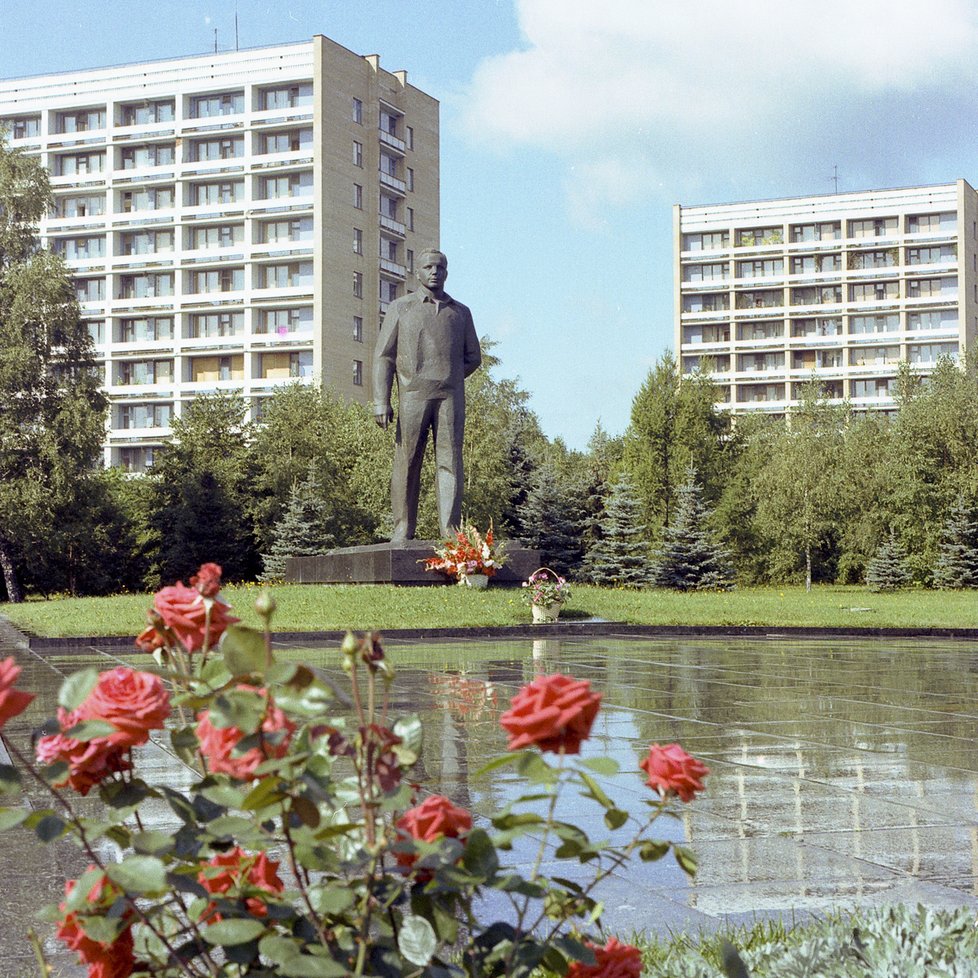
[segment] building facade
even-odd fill
[[[75,72],[0,81],[0,117],[10,145],[37,155],[50,174],[55,206],[40,228],[44,244],[64,257],[75,279],[77,294],[102,364],[111,407],[105,446],[105,463],[143,472],[168,435],[170,422],[195,395],[224,389],[241,392],[255,418],[276,385],[297,381],[327,386],[345,397],[367,403],[373,349],[385,307],[406,289],[415,254],[439,240],[439,109],[437,101],[408,83],[405,71],[386,72],[375,55],[359,56],[321,35],[306,42]]]
[[[943,185],[730,204],[674,208],[676,349],[684,376],[701,368],[710,373],[722,391],[722,405],[736,414],[757,410],[778,414],[797,404],[802,386],[816,376],[833,401],[848,400],[855,410],[894,410],[894,385],[900,363],[905,361],[924,374],[943,356],[960,357],[978,334],[978,195],[965,180]]]

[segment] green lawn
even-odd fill
[[[820,586],[807,593],[800,587],[746,588],[730,592],[682,593],[655,590],[629,591],[577,585],[562,617],[572,621],[594,617],[611,621],[644,624],[798,626],[942,628],[978,628],[978,595],[972,592],[914,590],[892,594],[875,594],[857,586]],[[272,626],[278,631],[463,627],[522,624],[529,621],[529,609],[522,604],[518,589],[494,588],[479,592],[453,586],[408,587],[340,585],[287,585],[273,589],[278,605]],[[26,631],[45,636],[128,635],[142,630],[151,594],[91,598],[61,598],[0,605],[0,612]],[[246,624],[259,624],[252,606],[259,589],[252,585],[225,588],[223,595]]]

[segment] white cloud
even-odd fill
[[[573,165],[566,182],[571,213],[587,224],[602,201],[610,205],[627,203],[648,186],[648,172],[681,171],[683,152],[724,152],[723,140],[748,128],[758,141],[779,127],[799,127],[817,103],[938,89],[952,81],[978,81],[978,6],[967,0],[825,0],[696,0],[514,0],[526,47],[484,60],[476,71],[465,104],[465,122],[472,139],[498,149],[519,146],[542,148]]]

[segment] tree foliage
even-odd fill
[[[947,516],[943,526],[942,537],[933,573],[933,583],[936,588],[949,589],[978,588],[978,514],[973,506],[968,504],[963,496],[959,496]]]
[[[899,590],[912,584],[912,573],[908,565],[906,552],[897,540],[893,531],[881,544],[868,564],[866,574],[866,584],[871,591],[879,592]]]
[[[638,587],[649,583],[652,577],[649,553],[648,531],[641,518],[641,506],[636,492],[627,473],[621,472],[605,501],[603,514],[598,522],[599,534],[588,551],[582,569],[582,577],[595,583],[627,587]]]
[[[579,487],[560,478],[553,463],[545,463],[535,473],[525,502],[519,510],[519,518],[524,528],[522,540],[529,547],[540,551],[543,564],[553,569],[559,574],[565,576],[577,569],[583,560],[582,535],[584,514]]]

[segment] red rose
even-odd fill
[[[219,600],[207,598],[199,591],[179,583],[163,588],[154,595],[154,608],[161,618],[165,626],[171,629],[181,643],[191,652],[201,649],[206,645],[213,647],[227,627],[240,620],[227,614],[228,606]],[[208,604],[210,608],[209,631],[207,620]]]
[[[260,896],[253,894],[249,895],[249,891],[258,890],[273,894],[281,893],[284,889],[284,884],[277,874],[280,863],[269,860],[264,852],[254,855],[247,854],[239,846],[216,855],[202,867],[197,879],[209,893],[242,898],[249,913],[256,917],[266,917],[268,912],[266,903]],[[212,903],[204,912],[203,919],[210,923],[215,923],[222,919]]]
[[[65,732],[84,719],[80,710],[69,712],[59,707],[58,714],[61,732],[40,738],[36,746],[36,756],[40,764],[64,762],[69,766],[68,774],[56,786],[67,784],[84,797],[92,788],[117,773],[131,770],[132,766],[128,754],[128,745],[114,743],[112,737],[98,737],[86,742],[79,741],[66,735]]]
[[[518,692],[511,702],[510,709],[500,717],[500,723],[510,736],[507,750],[512,751],[533,745],[543,751],[579,753],[581,742],[588,738],[601,701],[601,694],[592,692],[588,681],[580,681],[558,674],[538,678]]]
[[[118,667],[100,674],[97,684],[79,709],[81,719],[99,719],[111,722],[120,731],[108,737],[113,744],[131,746],[146,743],[150,730],[163,728],[170,711],[169,695],[160,678],[150,673],[137,671],[126,667]]]
[[[198,573],[190,578],[190,586],[199,591],[204,597],[213,598],[217,596],[221,586],[222,567],[215,563],[205,563],[199,568]]]
[[[396,826],[401,836],[427,842],[432,842],[443,837],[460,839],[465,837],[472,828],[472,816],[467,810],[454,806],[446,797],[439,795],[431,795],[420,805],[405,811],[397,821]],[[408,852],[396,853],[397,862],[401,865],[410,867],[416,860],[416,854]]]
[[[144,652],[148,653],[152,653],[166,645],[166,639],[153,625],[149,625],[146,629],[137,636],[135,640],[135,645]]]
[[[13,688],[21,672],[21,668],[16,663],[12,656],[0,662],[0,729],[10,719],[22,713],[34,698],[34,694],[29,693]]]
[[[241,780],[252,780],[256,768],[267,759],[284,757],[287,752],[295,726],[275,704],[266,691],[242,684],[236,689],[256,691],[267,699],[264,719],[260,728],[265,735],[276,735],[284,732],[284,736],[276,736],[238,755],[233,754],[238,742],[245,736],[237,727],[216,727],[210,722],[210,710],[204,710],[199,716],[196,732],[201,752],[206,759],[210,773],[226,773]]]
[[[566,978],[639,978],[642,970],[641,953],[637,948],[626,944],[620,944],[616,938],[611,937],[603,948],[590,941],[585,942],[594,953],[596,960],[595,964],[589,965],[579,961],[571,962]]]
[[[675,743],[663,746],[654,743],[650,746],[648,755],[639,765],[647,774],[649,786],[663,796],[673,791],[683,802],[690,802],[697,793],[704,790],[702,779],[709,774],[709,769],[700,761],[687,754],[679,745]]]
[[[102,874],[87,894],[85,909],[65,914],[56,931],[56,935],[72,950],[76,951],[81,961],[89,966],[88,978],[128,978],[135,966],[133,939],[131,928],[132,910],[126,910],[122,919],[128,923],[114,941],[107,943],[95,941],[85,934],[81,924],[87,910],[100,915],[110,907],[123,893]],[[78,881],[70,881],[65,884],[66,898],[71,896]],[[62,902],[59,906],[63,914],[67,904]]]

